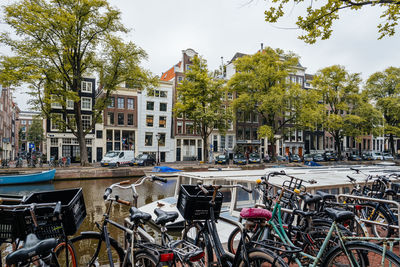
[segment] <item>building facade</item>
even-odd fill
[[[33,143],[27,140],[28,134],[29,129],[32,124],[35,117],[41,119],[40,114],[41,116],[40,112],[26,111],[21,111],[18,118],[17,122],[18,144],[18,151],[23,154],[30,153],[34,150],[37,151],[43,151],[43,144],[42,144],[37,148],[35,148]]]
[[[148,89],[143,91],[138,94],[138,108],[139,112],[138,121],[138,131],[137,154],[151,154],[157,162],[173,162],[176,160],[175,153],[175,141],[172,137],[172,128],[173,122],[172,117],[174,85],[174,81],[160,81],[159,86],[153,89]]]
[[[51,157],[57,160],[63,157],[69,157],[72,162],[80,162],[80,147],[77,138],[72,134],[71,130],[62,131],[62,128],[52,118],[48,118],[45,120],[46,128],[46,150],[47,160],[49,161]],[[95,82],[95,78],[84,78],[81,84],[81,90],[79,94],[81,101],[81,117],[84,130],[91,126],[93,117],[93,107],[95,103],[95,94],[96,96]],[[75,114],[74,102],[67,99],[65,108],[59,103],[55,101],[51,105],[51,112],[52,116],[58,116],[60,120],[68,121],[74,118]],[[85,137],[88,153],[88,158],[89,162],[94,162],[96,159],[96,152],[93,148],[96,141],[95,136],[95,130],[91,130]]]
[[[0,84],[0,159],[14,160],[17,155],[18,151],[18,143],[16,122],[18,117],[19,111],[18,107],[13,100],[12,93],[10,88],[2,87]]]

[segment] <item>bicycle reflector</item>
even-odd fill
[[[202,252],[198,254],[189,258],[190,263],[191,262],[195,262],[200,260],[204,257],[205,253],[203,252]]]
[[[362,210],[363,207],[360,205],[355,205],[355,209],[358,211]]]
[[[168,262],[173,261],[174,257],[174,254],[172,253],[167,253],[163,254],[160,254],[160,262]]]
[[[257,184],[261,184],[262,180],[261,182],[261,179],[257,179],[256,182]]]

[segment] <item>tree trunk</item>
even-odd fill
[[[390,134],[389,140],[390,146],[390,150],[393,157],[395,157],[395,147],[394,138],[393,134]]]
[[[80,110],[81,101],[80,101],[76,103],[75,104],[75,108],[76,112],[75,117],[77,129],[77,137],[80,148],[80,165],[83,166],[88,166],[89,164],[88,159],[87,146],[86,148],[85,136],[83,127],[82,123],[81,108]]]
[[[270,142],[271,142],[271,161],[276,161],[276,138],[272,138]]]
[[[208,148],[208,143],[207,139],[209,138],[203,136],[203,156],[204,154],[203,159],[204,162],[208,162],[209,161]]]
[[[334,136],[335,142],[335,146],[337,153],[338,158],[340,159],[342,158],[342,154],[340,142],[341,141],[339,136],[338,134]]]

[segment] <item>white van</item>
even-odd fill
[[[113,166],[118,167],[124,165],[131,165],[133,160],[135,159],[134,151],[132,150],[124,150],[122,151],[118,150],[116,151],[110,151],[106,153],[106,154],[101,161],[101,166],[104,167]]]

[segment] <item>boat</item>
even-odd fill
[[[52,170],[45,171],[38,173],[30,173],[14,175],[10,175],[0,176],[0,185],[23,184],[28,184],[35,183],[46,182],[54,180],[55,172],[57,171],[54,169],[50,169]]]

